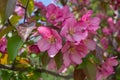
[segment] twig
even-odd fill
[[[42,73],[46,73],[52,75],[53,76],[60,77],[66,79],[70,79],[74,77],[71,75],[66,75],[68,76],[61,75],[57,73],[47,70],[39,68],[38,67],[35,71]],[[6,69],[14,71],[18,71],[23,72],[27,70],[28,70],[29,66],[28,68],[23,68],[13,67],[15,68],[7,66],[0,64],[0,69]]]
[[[19,4],[16,4],[16,6],[18,6],[24,9],[25,9],[25,7]]]
[[[24,20],[24,24],[27,16],[27,10],[29,2],[29,0],[27,0],[27,4],[26,4],[25,9]]]

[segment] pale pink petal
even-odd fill
[[[70,56],[70,57],[73,63],[74,62],[76,64],[81,64],[82,62],[81,56],[79,54],[75,53],[71,53]]]
[[[96,45],[95,41],[87,39],[85,42],[85,44],[89,50],[95,50],[96,49]]]
[[[37,43],[38,47],[40,50],[41,51],[45,51],[49,49],[50,48],[50,44],[47,40],[42,38],[43,39],[40,39]]]
[[[65,67],[68,67],[70,65],[71,61],[69,57],[69,53],[64,53],[63,56],[64,63]]]
[[[51,45],[49,49],[48,50],[48,54],[50,57],[54,57],[58,52],[58,50],[57,50],[55,45]]]
[[[78,42],[78,43],[82,40],[86,39],[88,35],[88,32],[86,30],[85,32],[81,33],[83,32],[76,32],[73,36],[74,40]]]
[[[48,68],[49,70],[53,70],[54,69],[55,70],[56,69],[56,65],[54,59],[51,59],[48,64]]]

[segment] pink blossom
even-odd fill
[[[106,78],[112,74],[114,74],[114,68],[113,67],[118,65],[118,60],[117,62],[116,57],[109,57],[111,58],[107,58],[105,62],[103,63],[99,69],[97,76],[97,80],[101,80]]]
[[[84,40],[84,42],[88,49],[91,50],[91,51],[96,49],[96,45],[95,41],[89,39],[85,39],[87,40]]]
[[[70,64],[81,64],[82,62],[82,58],[83,58],[87,55],[88,51],[87,47],[82,43],[81,43],[78,45],[74,45],[74,44],[70,42],[65,42],[67,43],[63,46],[62,50],[63,56],[64,64],[67,68]]]
[[[103,37],[100,41],[104,49],[107,49],[109,44],[109,42],[107,38],[105,37]]]
[[[57,68],[57,66],[54,59],[51,59],[48,64],[48,70],[57,70],[57,72],[60,73],[64,73],[67,69],[64,65],[60,65],[62,66],[58,69]]]
[[[2,53],[6,53],[7,51],[7,42],[6,38],[1,38],[0,41],[0,52]]]
[[[102,29],[103,32],[106,36],[111,34],[112,33],[110,29],[106,27]]]
[[[42,37],[38,42],[37,44],[41,52],[42,51],[43,52],[47,50],[48,54],[50,57],[54,57],[59,51],[62,47],[62,41],[60,36],[56,30],[52,29],[42,26],[40,26],[39,28],[38,26],[38,31],[39,33]]]
[[[30,52],[35,53],[40,53],[40,51],[37,45],[33,45],[29,46],[29,48]]]
[[[88,34],[87,30],[86,32],[86,28],[85,24],[81,23],[77,23],[76,19],[74,18],[70,18],[66,20],[63,27],[62,27],[61,31],[61,35],[66,38],[67,41],[69,41],[73,42],[78,43],[82,40],[86,39],[86,38]]]
[[[24,8],[18,6],[15,8],[15,12],[20,16],[23,18],[24,16]]]
[[[91,17],[92,15],[92,11],[91,10],[89,11],[84,15],[82,16],[81,21],[85,22],[87,25],[87,29],[90,30],[95,31],[99,28],[100,20],[98,17]]]
[[[47,6],[47,12],[46,16],[47,20],[55,26],[59,28],[62,26],[60,26],[63,21],[68,18],[73,16],[70,12],[68,6],[63,6],[65,7],[61,8],[53,4],[51,4]]]

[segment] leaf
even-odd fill
[[[74,80],[85,80],[85,76],[86,78],[84,71],[83,73],[83,69],[78,69],[76,65],[74,72]]]
[[[1,38],[6,34],[12,30],[15,29],[15,28],[11,26],[7,26],[5,29],[1,30],[0,34],[0,38]]]
[[[55,60],[56,66],[57,64],[57,69],[60,69],[63,63],[63,58],[61,57],[63,57],[62,53],[59,52],[54,58]]]
[[[4,24],[4,23],[10,16],[13,12],[15,8],[16,0],[0,0],[0,23]]]
[[[18,53],[18,52],[21,47],[23,43],[22,38],[21,40],[20,36],[16,35],[14,36],[9,39],[8,40],[7,46],[8,54],[8,59],[11,61],[13,61],[16,57]]]
[[[6,71],[2,70],[1,73],[2,71],[2,75],[1,76],[3,80],[11,80],[9,78],[11,77],[13,73],[11,72]]]
[[[32,12],[33,12],[34,8],[34,0],[29,0],[28,7],[27,6],[27,11],[29,14],[30,16]],[[24,7],[26,7],[28,0],[19,0],[19,2],[21,2]]]
[[[46,67],[50,60],[50,58],[47,53],[46,51],[45,53],[43,53],[42,57],[41,61],[42,59],[42,64],[45,68]]]
[[[21,17],[15,14],[16,15],[13,15],[10,19],[11,24],[15,26],[17,25]]]
[[[83,70],[88,79],[89,80],[96,80],[97,69],[96,65],[90,62],[88,62]]]

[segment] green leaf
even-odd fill
[[[34,0],[19,0],[25,8],[26,6],[28,1],[29,1],[27,9],[28,14],[31,15],[32,11],[33,13],[34,7]]]
[[[14,36],[9,39],[8,40],[7,46],[8,52],[8,57],[10,61],[13,61],[16,57],[18,53],[18,52],[21,47],[23,43],[23,42],[20,36],[16,35]]]
[[[85,74],[83,70],[84,69],[78,69],[76,65],[74,72],[74,80],[85,80],[86,75]]]
[[[46,67],[50,60],[50,57],[49,57],[47,52],[43,53],[42,57],[41,61],[42,59],[42,64],[45,68]]]
[[[88,62],[85,67],[84,70],[85,75],[87,76],[88,80],[96,80],[97,69],[96,65],[90,62]]]
[[[5,29],[1,30],[0,34],[0,38],[1,38],[6,34],[12,30],[15,29],[15,28],[11,26],[7,26]]]
[[[6,71],[2,70],[1,73],[2,71],[2,75],[1,76],[3,80],[11,80],[9,78],[11,77],[13,73],[11,72]]]
[[[15,15],[12,16],[10,20],[11,24],[15,26],[16,25],[17,25],[21,17],[15,14]]]
[[[57,66],[57,69],[60,69],[63,63],[63,58],[61,57],[63,57],[62,53],[59,52],[54,58],[55,62]]]
[[[0,23],[4,24],[4,23],[10,16],[13,12],[15,8],[16,0],[0,0]]]

